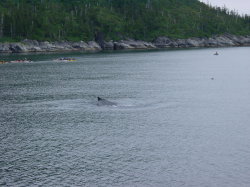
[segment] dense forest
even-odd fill
[[[17,41],[26,38],[40,40],[47,40],[51,41],[58,40],[68,40],[72,41],[81,40],[92,40],[96,33],[103,33],[106,40],[116,40],[128,37],[149,41],[158,36],[167,36],[175,38],[200,37],[209,36],[216,34],[229,33],[239,35],[250,35],[250,16],[243,16],[234,11],[230,11],[225,7],[222,8],[209,6],[196,0],[0,0],[0,41]]]

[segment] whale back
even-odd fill
[[[97,98],[98,102],[97,105],[100,106],[116,106],[117,104],[117,103],[109,101],[105,99],[98,97]]]

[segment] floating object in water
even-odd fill
[[[10,61],[7,63],[26,63],[31,62],[33,61],[27,60],[13,60],[15,61]]]
[[[52,60],[54,61],[61,62],[65,62],[76,61],[76,59],[75,58],[63,57],[58,59]]]
[[[117,103],[109,101],[105,99],[98,97],[97,98],[98,102],[97,105],[100,106],[117,106]]]
[[[13,63],[24,63],[33,62],[30,60],[25,59],[23,60],[19,60],[5,61],[0,61],[0,64]]]
[[[219,55],[219,54],[216,50],[216,53],[213,55]]]
[[[213,76],[211,79],[212,80],[214,80]]]

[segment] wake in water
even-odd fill
[[[121,99],[118,101],[109,101],[109,100],[98,97],[97,99],[98,101],[94,103],[91,103],[102,108],[107,109],[118,109],[124,110],[122,109],[142,110],[147,110],[161,108],[168,107],[172,104],[176,105],[176,102],[175,104],[172,102],[173,103],[168,103],[161,101],[154,101],[148,102],[137,100],[125,99]]]

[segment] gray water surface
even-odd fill
[[[30,63],[0,65],[0,186],[147,186],[196,187],[205,186],[234,187],[250,187],[250,68],[249,47],[239,48],[204,49],[184,50],[114,53],[84,54],[63,54],[67,56],[75,57],[78,61],[57,63],[50,61],[61,54],[25,56],[35,61]],[[97,102],[97,96],[116,102],[117,106],[99,106]],[[23,58],[24,56],[0,56],[0,58]],[[219,56],[212,55],[217,49]]]

